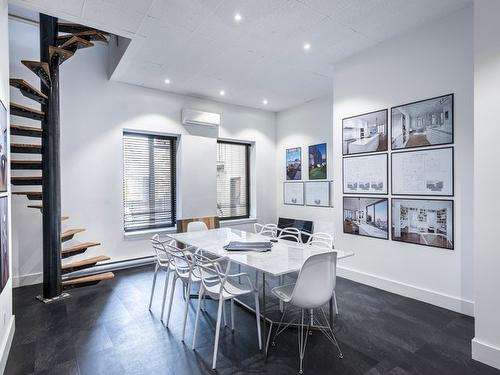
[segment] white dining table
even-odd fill
[[[331,251],[336,251],[338,260],[353,256],[354,252],[339,250],[331,250],[316,246],[279,239],[273,243],[271,251],[266,252],[240,251],[236,252],[224,250],[224,246],[231,241],[241,241],[248,242],[269,241],[271,237],[231,228],[220,228],[211,230],[169,234],[170,237],[187,246],[193,246],[217,257],[225,256],[233,263],[253,268],[262,274],[262,307],[261,311],[264,323],[263,328],[263,338],[266,338],[266,274],[276,277],[300,271],[304,263],[310,256]],[[333,328],[333,300],[330,299],[330,323]],[[266,354],[273,322],[267,319],[271,324],[269,334],[266,341],[265,348]]]

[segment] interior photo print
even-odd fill
[[[343,231],[346,233],[377,238],[384,239],[388,239],[388,198],[369,198],[343,197]]]
[[[327,179],[327,144],[325,143],[309,146],[309,179]]]
[[[286,180],[299,180],[302,178],[301,173],[301,147],[291,148],[286,150]]]
[[[391,209],[392,217],[392,240],[449,249],[454,249],[453,228],[453,201],[449,200],[400,199],[392,199],[392,205]]]
[[[399,149],[440,145],[453,143],[453,94],[433,98],[391,108],[391,146],[393,150]]]
[[[0,143],[0,191],[4,192],[7,191],[7,152],[8,154],[7,145],[7,112],[5,107],[0,100],[0,138],[1,136]]]
[[[4,288],[9,278],[9,258],[8,235],[8,201],[7,197],[1,197],[0,200],[0,273],[1,291]]]
[[[387,109],[351,117],[342,120],[343,138],[343,155],[348,155],[371,152],[382,151],[387,151],[388,147],[387,142],[387,133],[388,113]]]

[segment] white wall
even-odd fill
[[[474,116],[474,146],[474,215],[477,219],[474,229],[474,259],[475,337],[472,343],[472,354],[474,358],[500,369],[500,294],[498,290],[500,283],[500,257],[498,235],[498,227],[495,221],[486,219],[488,213],[500,212],[500,202],[496,198],[498,194],[497,189],[500,183],[498,168],[498,140],[500,136],[500,128],[498,124],[498,87],[500,87],[500,47],[497,40],[500,30],[498,19],[500,12],[500,3],[495,0],[483,0],[474,2],[474,75],[475,79]]]
[[[286,179],[286,148],[302,147],[302,181],[308,181],[308,146],[321,143],[327,143],[327,179],[333,179],[333,146],[332,142],[333,136],[332,122],[333,114],[333,96],[326,96],[285,111],[279,112],[277,116],[277,145],[276,149],[277,185],[277,211],[278,217],[287,217],[314,221],[314,231],[334,234],[333,224],[335,208],[283,205],[283,183]]]
[[[78,241],[101,241],[103,246],[89,249],[84,256],[101,254],[110,256],[114,261],[151,255],[149,240],[151,234],[125,239],[123,234],[122,213],[122,133],[124,128],[180,135],[178,165],[178,217],[214,215],[216,211],[215,183],[216,179],[216,139],[191,134],[180,123],[181,108],[192,108],[221,113],[223,118],[218,137],[254,142],[252,183],[253,187],[252,208],[259,221],[268,222],[276,217],[275,197],[269,191],[275,191],[276,181],[268,176],[275,175],[275,113],[223,104],[110,81],[107,77],[107,47],[99,44],[95,47],[80,51],[61,66],[61,125],[62,201],[63,214],[71,217],[64,226],[82,227],[88,230],[77,237]],[[26,197],[15,197],[13,207],[14,251],[17,255],[14,264],[14,273],[22,284],[40,281],[41,261],[41,213],[26,208]],[[11,33],[16,34],[16,38],[11,38],[11,59],[12,69],[36,82],[19,64],[19,58],[36,58],[38,38],[35,27],[15,21],[10,21]]]
[[[3,373],[7,360],[14,332],[14,317],[12,314],[12,267],[10,264],[10,277],[6,285],[0,295],[0,373]],[[7,0],[0,0],[0,99],[9,111],[9,61],[8,38],[8,17]],[[9,228],[9,258],[12,259],[11,230],[11,219],[10,210],[11,206],[10,197],[10,187],[8,187],[8,200],[9,212],[8,216]],[[10,132],[9,125],[10,121],[8,115],[7,124],[8,133]],[[10,182],[10,171],[7,175]],[[8,160],[10,160],[10,154],[8,150],[8,155]]]
[[[357,255],[342,262],[341,275],[366,283],[454,310],[469,314],[473,313],[472,236],[473,116],[472,8],[466,8],[448,17],[383,43],[349,58],[336,66],[334,77],[334,120],[333,124],[335,199],[335,244],[337,248],[354,251]],[[455,251],[343,234],[342,219],[342,118],[449,93],[455,93]]]

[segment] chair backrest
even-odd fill
[[[163,244],[169,257],[170,263],[174,268],[175,272],[180,276],[188,277],[194,271],[195,265],[193,261],[193,255],[197,249],[196,247],[190,247],[180,248],[171,243],[167,244]]]
[[[308,234],[313,233],[313,221],[289,218],[279,217],[278,220],[278,228],[281,229],[293,227],[303,232]],[[302,241],[304,244],[307,240],[307,236],[303,235],[302,237]],[[278,234],[280,231],[278,229]]]
[[[254,223],[254,231],[255,233],[263,235],[272,237],[276,237],[277,233],[277,225],[275,224],[264,224]]]
[[[333,251],[314,255],[307,259],[299,273],[292,295],[290,303],[301,308],[310,309],[319,307],[327,303],[332,297],[336,284],[336,275],[337,253]]]
[[[328,249],[332,249],[333,247],[333,238],[330,234],[322,232],[318,232],[310,235],[309,236],[309,240],[308,238],[307,244],[318,247],[323,247]]]
[[[176,224],[177,228],[177,232],[180,233],[187,232],[189,223],[194,222],[201,222],[205,223],[208,229],[215,229],[220,227],[219,217],[211,216],[213,217],[203,217],[191,218],[177,219]]]
[[[198,252],[193,254],[193,261],[196,267],[197,276],[199,276],[204,287],[207,289],[216,285],[220,286],[219,293],[225,290],[229,293],[231,292],[225,288],[225,284],[230,271],[231,263],[230,259],[227,257],[209,258]],[[225,263],[225,269],[223,266]]]
[[[160,240],[159,234],[155,234],[152,238],[151,241],[153,249],[153,252],[159,265],[167,265],[169,262],[169,257],[167,251],[165,247],[165,242]],[[170,237],[166,242],[171,243],[173,241]]]
[[[208,226],[202,221],[192,221],[194,222],[189,222],[187,226],[187,232],[203,231],[208,230]]]
[[[302,241],[302,233],[299,229],[291,227],[289,227],[280,230],[278,236],[279,239],[289,240],[301,243]]]

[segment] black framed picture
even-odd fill
[[[330,181],[305,181],[305,206],[322,207],[330,207],[331,203],[330,186]]]
[[[295,205],[304,206],[304,182],[300,181],[301,182],[284,182],[283,187],[283,203],[286,205]]]
[[[302,168],[301,167],[301,150],[301,147],[291,148],[286,150],[286,180],[301,180],[302,176],[301,175]]]
[[[427,149],[399,152],[395,152],[391,154],[391,159],[392,171],[391,175],[392,195],[437,196],[446,196],[450,197],[454,195],[454,147],[439,148]]]
[[[9,271],[10,267],[9,262],[9,241],[8,234],[9,236],[8,225],[8,200],[7,196],[5,196],[0,198],[0,270],[1,290],[3,290],[9,278]]]
[[[392,221],[391,236],[392,240],[397,241],[452,250],[454,249],[454,200],[425,199],[413,199],[393,198],[391,202],[391,209]]]
[[[343,194],[363,194],[384,195],[388,194],[388,156],[386,152],[385,154],[378,154],[357,156],[343,157]]]
[[[388,227],[388,198],[364,197],[343,197],[343,232],[350,234],[389,240]]]
[[[388,151],[388,110],[384,109],[342,119],[343,155],[349,155],[373,152]]]
[[[308,151],[309,180],[326,179],[327,177],[327,143],[318,144],[309,146]]]
[[[7,157],[8,152],[7,147],[7,112],[6,108],[0,100],[0,130],[1,134],[0,147],[0,192],[7,192],[7,166],[8,162]]]
[[[395,150],[440,145],[452,144],[454,141],[454,94],[449,94],[441,96],[396,106],[391,108],[391,149]]]

